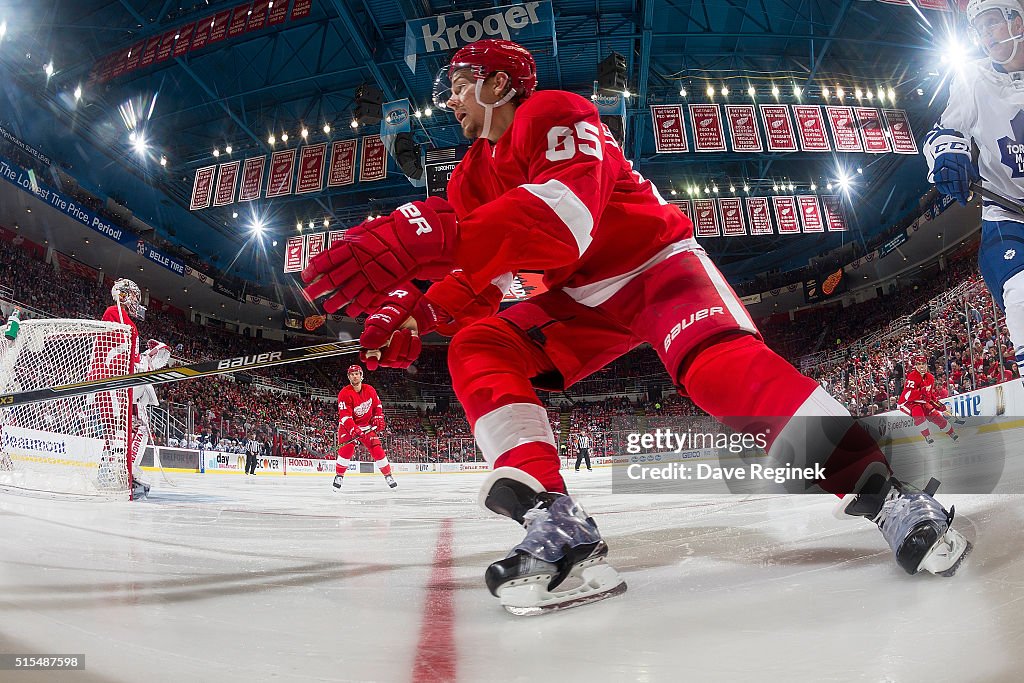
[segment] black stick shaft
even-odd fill
[[[116,377],[97,379],[71,384],[10,394],[0,395],[0,408],[13,407],[91,393],[133,388],[149,384],[158,384],[258,369],[355,353],[360,350],[359,341],[353,340],[342,342],[331,342],[323,344],[201,362],[190,365],[144,372]]]
[[[986,199],[999,205],[1000,207],[1024,217],[1024,205],[1015,200],[983,187],[980,183],[975,182],[970,185],[972,191],[976,192]]]

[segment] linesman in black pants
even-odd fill
[[[255,475],[256,474],[257,458],[263,448],[263,444],[261,439],[262,433],[256,433],[249,438],[246,449],[247,452],[246,459],[245,473]]]
[[[577,459],[575,465],[575,471],[579,472],[581,461],[585,460],[588,472],[592,470],[589,454],[590,444],[590,438],[585,432],[581,432],[576,436]]]

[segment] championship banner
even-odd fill
[[[291,15],[291,19],[299,19],[310,15],[312,0],[295,0]],[[284,5],[287,6],[287,2],[283,2]]]
[[[157,62],[163,61],[169,58],[173,48],[175,37],[178,33],[178,29],[172,29],[163,35],[155,57]]]
[[[292,179],[295,160],[295,149],[275,151],[271,157],[270,172],[266,194],[267,198],[292,194]]]
[[[204,48],[209,41],[212,27],[214,23],[214,18],[200,20],[196,25],[196,30],[190,46],[190,51],[194,51]]]
[[[251,13],[248,18],[246,26],[246,32],[254,31],[263,28],[266,22],[267,14],[271,0],[255,0],[252,6]]]
[[[288,12],[288,2],[284,1],[279,1],[270,7],[267,24],[269,26],[276,25],[282,23],[286,20]]]
[[[831,152],[832,150],[825,128],[824,118],[820,107],[812,105],[793,105],[793,110],[796,118],[801,150],[815,152]]]
[[[173,49],[172,56],[177,58],[182,56],[189,51],[192,37],[196,27],[195,22],[179,29],[177,39]]]
[[[386,177],[386,150],[380,135],[369,135],[363,137],[360,164],[360,182],[370,182],[382,180]]]
[[[917,155],[919,152],[906,110],[899,110],[883,109],[882,113],[887,127],[891,136],[893,151],[898,154]]]
[[[851,107],[835,106],[825,106],[826,111],[832,131],[836,152],[863,152],[863,147],[854,122],[854,115]]]
[[[886,153],[892,151],[882,126],[880,115],[878,109],[858,107],[854,109],[858,125],[861,132],[864,144],[864,151],[873,154]]]
[[[823,212],[825,217],[827,228],[829,232],[836,232],[847,231],[847,225],[840,197],[835,195],[827,195],[822,197]]]
[[[259,156],[246,159],[243,166],[241,184],[238,197],[238,202],[255,200],[259,198],[262,190],[262,181],[266,160],[266,156]]]
[[[251,3],[245,3],[235,7],[233,11],[232,17],[227,30],[227,35],[230,39],[244,33]]]
[[[124,72],[127,58],[127,52],[123,51],[118,53],[114,61],[114,66],[110,73],[109,78],[116,78]]]
[[[658,153],[673,153],[689,151],[688,142],[682,110],[682,105],[650,105],[657,154]]]
[[[213,21],[210,34],[209,43],[218,42],[226,37],[229,19],[232,12],[230,8],[215,15]]]
[[[190,210],[193,211],[209,207],[212,199],[212,191],[214,176],[217,166],[212,166],[201,168],[196,171],[194,187],[190,203]]]
[[[129,50],[125,65],[125,73],[135,70],[138,66],[145,46],[145,41],[140,41],[132,46]]]
[[[161,38],[161,36],[155,36],[150,38],[145,47],[140,60],[139,65],[141,67],[147,67],[153,63]]]
[[[347,185],[354,183],[355,177],[356,139],[333,142],[332,146],[327,185],[331,187]]]
[[[714,199],[693,199],[693,205],[695,216],[696,237],[720,237],[720,226],[718,214],[716,206],[718,202]]]
[[[300,194],[320,191],[323,186],[323,171],[326,152],[326,142],[302,147],[299,158],[299,167],[296,194]]]
[[[947,0],[917,0],[917,4],[920,8],[945,12],[949,12],[952,11]]]
[[[825,230],[820,206],[816,195],[799,195],[797,198],[804,233],[819,233]]]
[[[750,235],[773,235],[774,231],[769,214],[769,205],[767,197],[747,197],[746,201],[747,215],[750,226]]]
[[[726,114],[732,145],[733,152],[749,152],[760,153],[764,151],[759,129],[757,123],[754,105],[725,105]]]
[[[695,141],[695,152],[712,152],[727,151],[721,114],[719,106],[715,104],[690,104],[689,108]]]
[[[685,216],[692,221],[693,215],[692,210],[691,201],[687,199],[683,199],[679,200],[672,200],[668,203],[678,206]]]
[[[240,162],[238,161],[234,161],[222,164],[219,170],[215,197],[213,202],[214,206],[221,206],[233,203],[234,199],[235,189]]]
[[[405,61],[410,70],[415,73],[417,56],[449,53],[468,44],[484,38],[500,38],[521,43],[534,39],[547,38],[554,40],[555,28],[553,9],[550,1],[526,3],[454,12],[422,19],[406,21],[405,50]],[[300,0],[296,0],[297,7]]]
[[[306,243],[305,254],[303,260],[303,269],[316,256],[324,250],[326,237],[325,232],[318,232],[306,236]]]
[[[328,232],[327,245],[328,250],[334,247],[338,243],[342,241],[345,231],[343,230],[337,230]]]
[[[777,105],[761,104],[759,108],[766,135],[768,151],[786,152],[797,151],[796,137],[790,117],[788,105],[782,104]]]
[[[795,198],[792,196],[771,196],[777,224],[779,229],[779,234],[795,234],[800,233],[800,225],[797,216],[797,210]]]
[[[742,199],[737,197],[731,198],[722,198],[718,199],[721,210],[723,226],[723,232],[725,236],[731,236],[746,235],[747,231],[742,209]]]
[[[305,241],[302,235],[289,237],[285,245],[284,268],[283,273],[301,272],[304,267],[304,249]]]

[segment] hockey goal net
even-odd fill
[[[131,404],[129,390],[122,389],[9,408],[0,408],[0,489],[38,493],[128,499],[131,487],[127,450]],[[126,374],[131,371],[131,334],[128,326],[111,322],[68,319],[24,320],[14,342],[0,335],[0,392],[12,393]]]

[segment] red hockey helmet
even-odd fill
[[[349,366],[347,370],[347,374],[351,374],[354,372],[362,372],[362,368],[359,364],[354,364]]]
[[[912,362],[916,365],[923,364],[927,364],[927,357],[923,354],[915,354],[912,358]]]
[[[536,64],[530,52],[515,42],[501,39],[483,39],[469,44],[459,49],[453,56],[448,66],[443,68],[435,79],[432,99],[437,106],[444,109],[451,96],[451,83],[457,71],[469,68],[477,81],[482,81],[492,74],[498,72],[503,72],[508,75],[513,92],[509,98],[516,97],[520,100],[526,99],[535,92],[537,84]]]

